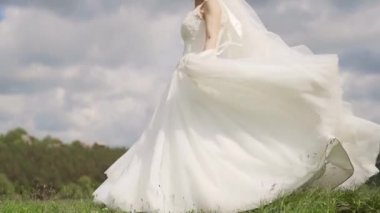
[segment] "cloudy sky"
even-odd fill
[[[192,0],[181,1],[173,0],[29,0],[0,0],[0,133],[18,126],[25,128],[29,133],[38,137],[42,137],[48,134],[68,142],[77,139],[89,144],[96,142],[113,146],[129,146],[137,140],[150,118],[164,88],[182,52],[182,43],[179,30],[182,19],[186,12],[192,9]],[[317,53],[336,53],[340,55],[341,73],[345,78],[345,99],[351,103],[355,114],[380,124],[380,1],[364,0],[247,0],[259,14],[268,29],[278,34],[290,45],[305,44]]]

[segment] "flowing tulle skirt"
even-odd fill
[[[338,58],[334,55],[322,55],[304,56],[300,58],[258,59],[227,59],[189,54],[182,58],[157,106],[149,124],[134,145],[105,171],[107,178],[93,194],[96,202],[104,203],[111,207],[131,211],[184,212],[194,210],[229,212],[252,209],[293,191],[301,186],[319,186],[333,188],[353,188],[363,183],[370,177],[380,171],[374,166],[380,149],[380,126],[367,120],[354,116],[349,104],[342,99],[342,83],[338,71]]]

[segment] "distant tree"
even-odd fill
[[[58,148],[62,146],[63,145],[62,141],[49,135],[45,137],[44,137],[41,142],[42,143],[46,145],[47,147],[52,148]]]
[[[58,193],[57,197],[61,199],[79,199],[84,197],[84,194],[81,188],[78,184],[73,183],[69,183],[69,184],[62,186],[62,187]]]
[[[5,134],[3,140],[7,143],[22,143],[24,141],[23,136],[26,135],[27,135],[27,131],[20,127],[17,127],[17,128],[10,130]]]
[[[80,177],[77,182],[79,186],[80,186],[83,193],[83,196],[88,198],[89,197],[91,196],[92,192],[95,188],[96,187],[94,182],[89,176],[85,175],[84,175]]]
[[[0,197],[9,196],[13,195],[15,191],[14,188],[13,183],[9,180],[5,174],[1,173],[0,174]]]

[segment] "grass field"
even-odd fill
[[[298,212],[300,213],[305,212],[324,212],[322,213],[345,212],[349,213],[354,212],[361,213],[380,212],[380,188],[364,185],[354,191],[331,191],[319,189],[310,189],[302,191],[298,191],[288,196],[281,198],[270,204],[249,212],[256,213]],[[57,212],[62,213],[77,213],[88,212],[92,213],[101,212],[123,212],[108,209],[103,205],[95,204],[89,199],[85,200],[53,200],[45,201],[29,200],[25,201],[5,200],[0,201],[0,212],[3,213],[53,213]]]

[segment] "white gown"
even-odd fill
[[[200,210],[218,212],[235,212],[252,209],[292,192],[297,188],[311,185],[334,188],[353,188],[361,184],[379,171],[375,165],[380,148],[380,125],[353,115],[349,103],[343,101],[338,69],[338,59],[336,55],[314,55],[290,58],[278,57],[257,58],[257,60],[232,60],[214,55],[212,51],[201,52],[205,35],[204,22],[197,14],[197,10],[193,10],[187,15],[182,24],[182,35],[185,45],[184,53],[148,125],[140,137],[129,150],[111,165],[105,172],[108,178],[93,192],[95,202],[105,204],[111,208],[118,208],[128,211],[165,212],[186,212],[192,210]],[[223,14],[222,26],[225,22],[227,16]]]

